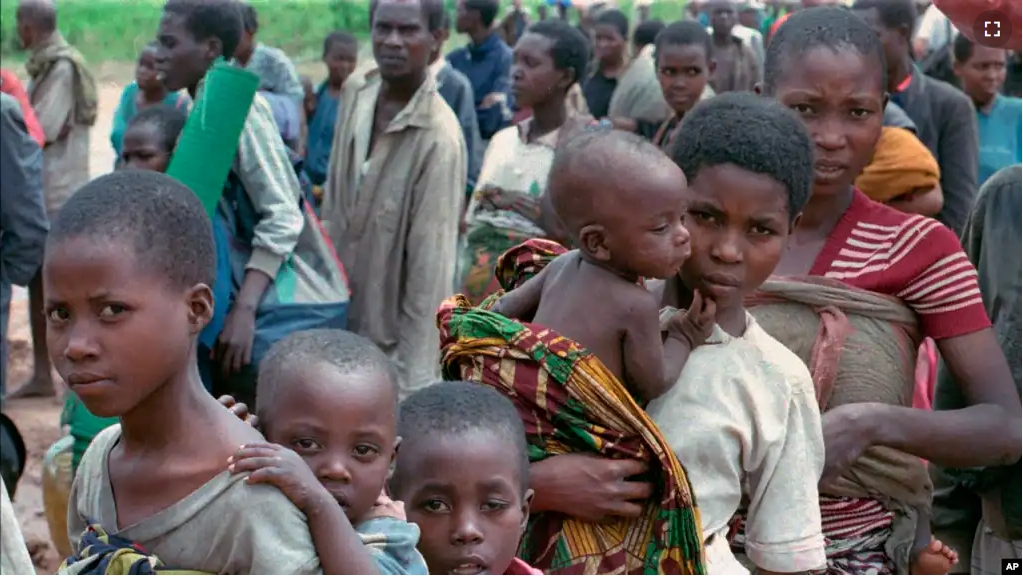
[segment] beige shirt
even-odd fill
[[[0,575],[30,575],[35,574],[34,566],[27,550],[26,545],[5,486],[2,479],[0,479]]]
[[[383,82],[375,68],[350,76],[342,91],[322,209],[322,219],[348,273],[352,293],[349,311],[349,329],[374,341],[398,363],[402,396],[439,379],[439,336],[434,315],[440,302],[451,294],[454,277],[459,216],[466,188],[466,147],[457,117],[437,91],[433,74],[428,74],[424,83],[369,150],[377,99]]]
[[[68,511],[68,532],[73,554],[80,553],[80,536],[90,524],[98,524],[108,533],[133,541],[158,558],[169,568],[216,574],[317,574],[322,572],[305,517],[281,491],[268,485],[249,485],[243,475],[232,475],[226,470],[179,502],[145,520],[124,528],[117,527],[117,512],[107,467],[109,452],[121,438],[121,427],[117,423],[98,434],[83,456],[70,493]]]
[[[43,184],[47,210],[52,216],[75,191],[89,181],[90,126],[75,122],[75,67],[69,60],[61,59],[54,64],[43,78],[31,80],[28,90],[31,102],[45,135]],[[68,128],[66,135],[61,134]]]
[[[803,361],[764,331],[747,313],[747,330],[741,338],[731,337],[717,326],[705,345],[695,348],[676,383],[668,392],[651,402],[647,410],[687,471],[700,512],[708,554],[708,574],[736,574],[741,568],[726,546],[729,523],[739,507],[746,486],[749,502],[746,530],[746,554],[759,567],[772,572],[797,573],[823,567],[826,560],[818,498],[818,482],[824,466],[824,444],[819,411],[811,376]]]
[[[672,110],[664,98],[658,81],[654,55],[654,45],[648,45],[643,48],[629,64],[619,79],[609,105],[608,118],[625,118],[650,122],[657,122],[665,120],[672,114]]]

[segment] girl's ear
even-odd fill
[[[189,323],[193,334],[199,334],[212,319],[214,306],[214,299],[212,291],[206,284],[200,283],[192,287],[187,290],[185,296],[189,311]]]
[[[520,526],[520,534],[524,534],[528,523],[531,504],[535,494],[532,489],[527,489],[522,500],[522,520]]]

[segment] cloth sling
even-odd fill
[[[477,308],[459,294],[443,302],[437,315],[442,338],[442,363],[445,379],[476,381],[493,387],[512,399],[525,425],[531,463],[559,454],[576,453],[598,454],[610,458],[635,458],[650,463],[650,478],[657,491],[645,505],[642,517],[603,524],[588,523],[557,513],[541,513],[531,517],[518,555],[529,564],[549,574],[701,574],[706,571],[699,514],[684,469],[651,420],[600,361],[576,343],[542,327],[506,318],[489,310],[500,296],[500,292],[488,298]],[[531,240],[505,253],[498,261],[496,275],[505,290],[512,289],[534,275],[566,249],[547,240]]]
[[[83,534],[80,542],[81,552],[66,559],[58,570],[58,574],[84,575],[131,575],[136,574],[145,575],[168,574],[205,574],[201,572],[166,568],[161,560],[145,551],[141,546],[127,539],[108,534],[99,525],[90,525]]]
[[[95,124],[98,116],[99,99],[95,80],[83,56],[74,47],[70,46],[62,36],[55,34],[53,38],[43,47],[31,55],[25,66],[29,75],[33,80],[32,84],[36,86],[42,81],[56,63],[62,59],[68,60],[73,66],[75,71],[74,94],[75,103],[74,110],[74,119],[75,123],[91,126]]]
[[[758,323],[769,333],[805,361],[811,370],[822,414],[833,407],[854,403],[873,402],[910,407],[915,387],[915,359],[921,337],[915,314],[898,299],[855,288],[824,277],[770,279],[745,302]],[[846,546],[851,540],[876,537],[878,530],[885,535],[884,551],[896,571],[906,574],[919,511],[929,510],[933,488],[924,463],[917,457],[890,448],[877,446],[869,448],[839,479],[821,487],[822,521],[828,541],[829,573],[867,573],[861,552],[871,554],[864,545]],[[871,499],[881,505],[869,505]]]

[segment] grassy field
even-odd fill
[[[163,2],[159,0],[57,0],[59,27],[70,43],[76,46],[90,62],[133,61],[141,47],[153,38],[159,21]],[[261,27],[259,35],[261,41],[282,49],[297,61],[312,60],[319,57],[323,38],[334,29],[345,29],[363,37],[369,30],[368,0],[250,0],[259,12]],[[6,68],[11,66],[9,60],[17,62],[24,60],[15,31],[15,12],[19,0],[0,0],[0,55]],[[681,2],[677,0],[655,0],[650,14],[669,21],[681,16]],[[619,6],[629,15],[632,10],[632,0],[619,1]],[[540,0],[527,0],[527,6],[535,6]],[[445,0],[453,11],[456,0]]]

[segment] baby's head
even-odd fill
[[[257,414],[261,430],[267,440],[293,450],[303,458],[323,485],[337,500],[353,525],[364,519],[381,493],[392,467],[398,440],[396,433],[397,409],[397,380],[392,364],[378,347],[363,337],[342,330],[310,330],[293,333],[273,345],[260,365],[257,387]]]
[[[119,161],[118,169],[129,168],[165,172],[187,118],[185,111],[165,104],[160,104],[142,110],[129,121],[123,137],[121,157]]]
[[[549,176],[548,191],[555,211],[575,243],[585,256],[631,278],[666,278],[675,275],[689,254],[689,235],[683,223],[686,176],[661,150],[641,137],[622,131],[588,127],[573,135],[558,147]]]
[[[687,223],[692,233],[692,254],[682,267],[682,278],[686,286],[714,299],[719,309],[742,304],[743,297],[757,288],[769,277],[778,263],[811,192],[814,162],[812,142],[804,125],[794,113],[775,101],[748,93],[727,93],[697,105],[685,118],[670,154],[689,178],[683,201],[688,210]]]
[[[103,175],[80,188],[63,206],[51,224],[42,271],[49,356],[58,372],[94,416],[118,418],[144,405],[150,409],[166,403],[176,386],[189,383],[196,367],[196,339],[211,318],[213,306],[212,286],[215,276],[215,255],[211,223],[200,200],[188,187],[165,175],[150,171],[130,170]]]
[[[516,555],[518,544],[526,525],[532,493],[528,488],[529,465],[524,428],[515,408],[510,401],[492,388],[469,382],[441,382],[416,392],[400,405],[399,432],[405,438],[390,485],[392,497],[404,502],[408,520],[420,526],[421,537],[418,547],[432,574],[504,574]]]

